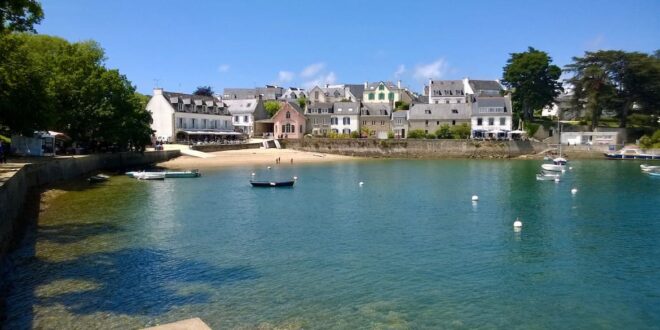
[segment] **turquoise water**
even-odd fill
[[[560,183],[534,180],[539,161],[388,160],[351,162],[310,166],[286,165],[205,171],[203,178],[142,182],[115,176],[108,184],[90,189],[73,189],[55,198],[42,215],[37,233],[15,252],[6,328],[88,329],[93,328],[137,328],[198,316],[215,329],[285,328],[328,329],[456,329],[657,328],[660,323],[660,180],[641,174],[637,161],[574,161]],[[300,177],[294,189],[252,189],[248,183],[251,172],[268,179]],[[525,223],[521,232],[513,232],[512,224],[517,216]],[[470,202],[471,195],[478,194],[479,203]]]

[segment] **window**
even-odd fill
[[[428,126],[429,125],[429,121],[427,120],[425,120],[425,126]]]
[[[458,110],[456,109],[452,109],[452,113],[454,114],[458,114]]]
[[[385,98],[385,94],[383,93],[379,93],[378,95],[378,99],[380,100],[384,100]]]
[[[291,118],[290,112],[288,110],[286,113],[286,118],[289,119]]]
[[[435,104],[439,104],[439,101],[437,100],[435,100]]]
[[[351,132],[351,130],[346,128],[347,129],[343,129],[343,134],[350,134]]]
[[[362,123],[362,125],[366,125],[366,120],[363,120]]]
[[[291,125],[291,133],[295,133],[295,125]]]
[[[494,124],[494,118],[490,117],[489,119],[488,117],[488,124],[489,126],[493,126]]]
[[[346,125],[350,125],[350,117],[343,117],[343,124]]]
[[[393,99],[394,101],[394,94],[395,93],[391,92],[388,94],[388,100],[392,101]]]
[[[449,104],[450,102],[447,98],[445,101],[446,104]]]
[[[452,126],[455,126],[456,124],[456,120],[452,120]]]
[[[333,117],[332,119],[331,117],[331,124],[333,125],[337,125],[338,123],[338,119],[337,117]]]
[[[318,100],[319,98],[319,92],[317,91],[316,90],[314,94],[315,96],[315,100]]]
[[[431,110],[430,109],[426,109],[425,112],[425,114],[431,114]]]
[[[440,125],[440,122],[438,121],[436,121],[436,125]]]
[[[381,84],[378,89],[381,91],[384,90],[384,86],[385,85]]]
[[[191,119],[191,128],[195,128],[195,119]]]
[[[183,128],[183,118],[178,118],[177,127],[178,128]]]
[[[368,98],[370,100],[374,100],[375,98],[375,94],[373,93],[369,93]]]
[[[371,123],[371,125],[376,125],[374,124],[376,123],[374,119]]]
[[[249,121],[249,120],[248,116],[244,116],[244,122],[248,123]]]
[[[299,132],[302,133],[303,132],[302,125],[299,125]]]
[[[400,118],[397,118],[395,121],[396,124],[402,124],[403,122],[404,121]]]
[[[203,119],[202,126],[201,128],[207,128],[207,120],[205,119]]]
[[[477,126],[481,126],[483,123],[483,119],[481,118],[477,118]]]
[[[505,117],[501,117],[500,120],[500,125],[502,126],[506,125],[506,119]]]
[[[458,98],[457,103],[461,103],[461,99],[459,99]]]
[[[178,103],[178,110],[181,111],[183,110],[183,104],[182,103]]]
[[[386,125],[385,124],[385,121],[381,121],[380,124],[382,126]]]
[[[338,108],[337,110],[338,112],[342,112],[342,108]]]

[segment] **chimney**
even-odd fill
[[[153,90],[153,94],[154,96],[159,95],[163,95],[163,89],[161,88],[154,88]]]
[[[325,86],[327,88],[329,88],[329,84],[327,82]]]
[[[398,80],[397,83],[397,88],[400,89],[401,89],[401,80]]]
[[[368,85],[368,81],[365,81],[364,84],[364,88],[367,89]]]

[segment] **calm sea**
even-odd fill
[[[206,171],[201,178],[143,182],[119,176],[99,186],[74,188],[54,199],[42,216],[37,230],[14,254],[5,328],[93,329],[97,328],[134,329],[198,316],[215,329],[251,328],[320,329],[551,329],[580,328],[639,329],[660,327],[660,179],[641,174],[638,161],[573,161],[560,183],[535,181],[540,161],[400,160],[377,160],[318,165],[279,165],[272,168],[252,167]],[[260,179],[300,178],[293,189],[251,188],[248,181],[252,172]],[[512,223],[518,217],[524,224],[522,232],[513,232]],[[479,195],[479,203],[471,203],[471,195]]]

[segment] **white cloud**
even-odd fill
[[[310,89],[316,86],[322,87],[326,84],[335,84],[337,80],[336,74],[333,72],[328,72],[330,73],[320,75],[311,80],[305,81],[302,85],[302,87],[306,89]]]
[[[449,66],[447,62],[442,58],[441,58],[431,63],[425,64],[417,65],[413,74],[414,78],[420,81],[425,81],[429,79],[439,79],[443,78],[448,70]]]
[[[295,75],[293,72],[287,71],[279,71],[278,76],[278,82],[282,83],[286,83],[292,81]]]
[[[401,64],[400,64],[394,74],[395,79],[396,78],[400,78],[406,71],[405,65]]]
[[[317,63],[315,63],[308,66],[304,68],[300,74],[301,77],[308,78],[313,76],[317,74],[322,71],[325,67],[325,63],[321,62]]]
[[[218,69],[219,72],[226,72],[230,69],[230,65],[226,64],[223,64],[219,66]]]

